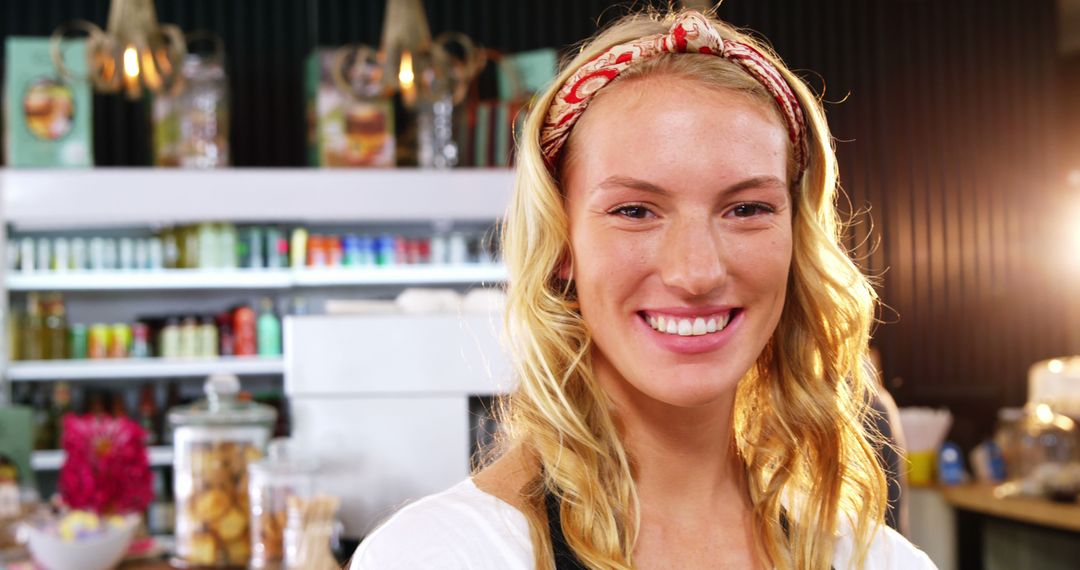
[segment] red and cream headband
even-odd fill
[[[696,53],[720,56],[739,65],[762,84],[772,96],[785,121],[795,155],[795,161],[799,174],[805,169],[808,155],[805,119],[800,105],[791,87],[772,63],[753,47],[730,40],[724,40],[700,12],[688,11],[679,15],[667,33],[648,36],[626,43],[613,46],[579,68],[563,85],[552,102],[540,134],[541,151],[549,166],[553,166],[574,125],[586,109],[594,94],[634,63],[666,53]]]

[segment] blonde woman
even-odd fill
[[[863,426],[869,383],[859,361],[867,346],[875,293],[841,248],[834,202],[837,183],[836,164],[824,115],[813,93],[759,42],[706,14],[686,12],[626,17],[588,43],[533,106],[520,137],[515,192],[505,222],[503,251],[510,275],[507,321],[519,387],[504,404],[508,437],[501,457],[452,489],[409,505],[368,537],[355,554],[351,569],[472,569],[785,568],[933,568],[927,557],[882,523],[886,484]]]

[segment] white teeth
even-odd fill
[[[695,335],[701,335],[706,334],[707,330],[706,323],[704,319],[699,317],[694,320],[692,333]]]
[[[711,317],[707,319],[703,317],[697,317],[690,319],[679,319],[669,316],[646,315],[646,320],[653,329],[666,334],[685,336],[699,336],[724,330],[730,320],[731,312]]]
[[[686,319],[680,319],[678,326],[678,334],[681,336],[688,336],[692,334],[693,325],[690,320]]]

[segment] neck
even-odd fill
[[[709,511],[720,505],[732,505],[735,499],[745,505],[747,497],[742,463],[735,450],[733,436],[734,389],[705,405],[687,408],[661,402],[638,391],[621,377],[611,364],[601,357],[594,359],[595,376],[611,400],[624,444],[634,461],[636,482],[644,516],[654,510],[653,505],[670,512]]]

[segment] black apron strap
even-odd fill
[[[588,570],[586,566],[579,560],[567,543],[561,526],[560,507],[560,500],[550,492],[545,492],[545,502],[550,536],[553,547],[555,570]]]

